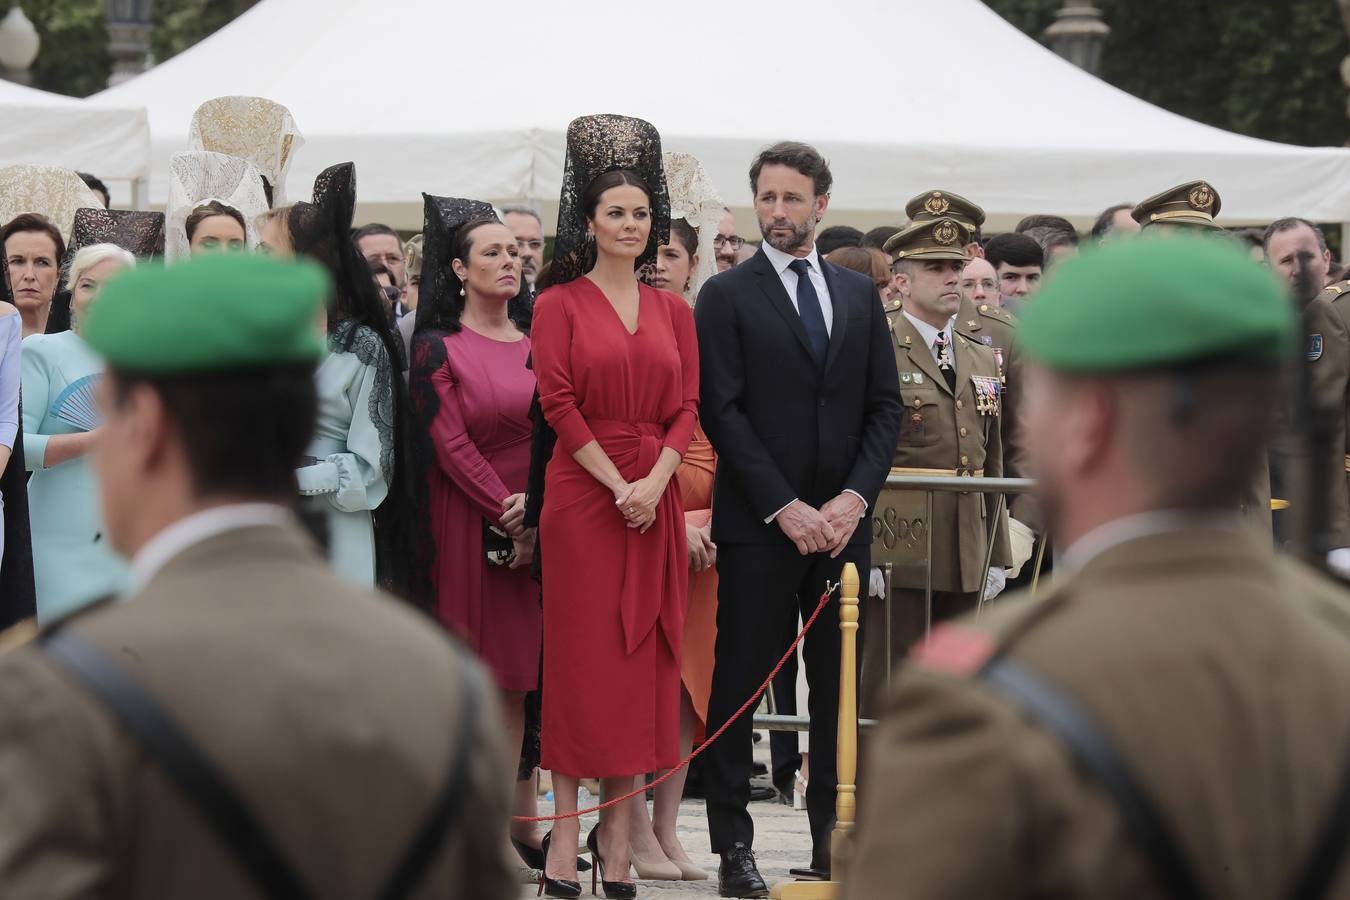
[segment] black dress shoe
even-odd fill
[[[718,875],[719,883],[719,896],[733,898],[764,898],[769,896],[769,889],[758,871],[752,850],[747,845],[738,842],[732,845],[731,849],[721,855]]]
[[[777,800],[779,795],[776,789],[767,786],[752,784],[750,788],[750,800],[754,802],[761,802]]]
[[[768,766],[761,762],[755,762],[752,766],[752,776],[764,776],[768,775]]]
[[[823,865],[813,862],[809,867],[795,868],[790,869],[789,873],[793,878],[803,881],[829,881],[831,878],[831,871],[828,865]]]

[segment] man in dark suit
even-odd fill
[[[713,538],[718,545],[720,582],[716,658],[708,721],[709,732],[721,726],[756,688],[787,647],[784,637],[800,614],[809,617],[826,585],[837,580],[846,561],[868,572],[870,532],[865,516],[886,478],[899,434],[902,414],[897,375],[881,301],[871,279],[824,262],[815,248],[815,230],[828,205],[831,174],[821,154],[805,144],[785,142],[764,150],[749,170],[764,246],[750,261],[712,278],[700,292],[696,309],[702,373],[702,422],[720,458],[714,497]],[[748,715],[738,719],[706,756],[705,774],[712,850],[720,854],[719,893],[727,897],[763,897],[769,894],[751,853],[754,824],[747,810],[751,721]],[[804,656],[809,686],[811,770],[807,801],[813,844],[812,868],[823,875],[830,869],[829,836],[836,794],[836,739],[840,654],[837,603],[830,604],[805,639]]]

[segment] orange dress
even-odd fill
[[[718,577],[715,567],[696,573],[691,571],[689,575],[688,602],[685,618],[681,662],[682,685],[699,719],[698,733],[702,733],[707,721],[707,712],[713,674],[716,627]],[[676,476],[685,512],[686,523],[701,528],[710,522],[716,455],[702,428],[698,424]]]

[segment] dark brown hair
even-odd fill
[[[816,197],[828,194],[832,185],[832,177],[827,161],[815,148],[800,142],[784,141],[762,150],[752,165],[749,173],[752,192],[758,194],[757,182],[763,166],[775,164],[787,166],[812,179]]]
[[[647,198],[649,205],[652,201],[652,191],[643,179],[635,172],[625,169],[616,169],[602,174],[593,179],[582,194],[581,207],[587,219],[593,219],[601,197],[607,190],[624,185],[631,185],[643,191]]]
[[[247,235],[248,229],[242,212],[213,199],[194,208],[185,221],[185,230],[187,238],[190,242],[201,223],[209,218],[217,216],[226,216],[236,221]]]
[[[682,218],[673,218],[671,222],[671,243],[678,243],[684,247],[690,259],[697,255],[698,247],[698,234],[695,228],[686,220]]]
[[[17,216],[0,229],[0,247],[14,234],[37,232],[44,233],[53,241],[56,251],[54,263],[60,265],[65,254],[66,248],[65,242],[58,228],[46,217],[35,213],[24,213]]]

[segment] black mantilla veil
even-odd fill
[[[552,278],[554,284],[566,283],[586,273],[594,264],[594,250],[586,238],[586,211],[582,207],[583,194],[594,179],[610,171],[629,170],[638,175],[651,191],[652,228],[647,247],[635,263],[638,270],[653,261],[658,247],[669,241],[670,203],[664,174],[660,136],[655,127],[641,119],[610,114],[581,117],[572,121],[568,127],[566,157],[561,190]]]
[[[61,286],[53,298],[45,332],[51,334],[70,330],[71,322],[70,304],[72,287],[68,282],[70,267],[77,252],[84,247],[101,243],[110,243],[130,252],[141,262],[163,257],[165,248],[165,215],[159,212],[131,210],[110,210],[99,208],[81,208],[76,211],[70,239],[61,269]]]
[[[407,472],[408,420],[402,342],[393,330],[385,304],[368,265],[350,237],[356,199],[355,165],[349,162],[326,168],[315,180],[312,202],[297,202],[286,216],[294,252],[319,262],[329,271],[334,287],[328,306],[329,350],[354,353],[364,364],[374,366],[377,380],[369,414],[384,442],[393,446],[379,461],[387,479],[388,494],[372,515],[375,533],[377,583],[384,589],[407,600],[410,550],[414,533],[410,513],[412,507]]]
[[[0,630],[36,614],[36,599],[32,559],[25,460],[23,448],[22,411],[20,407],[19,426],[9,460],[0,479],[0,516],[3,520],[4,546],[0,559]],[[0,303],[12,303],[6,254],[0,253]]]
[[[433,383],[434,376],[446,363],[445,337],[461,330],[460,318],[464,310],[463,283],[452,268],[457,243],[466,228],[500,221],[491,204],[482,201],[424,194],[423,262],[421,287],[412,344],[408,379],[415,434],[410,443],[415,522],[428,523],[431,515],[428,479],[438,462],[430,436],[431,426],[439,413],[440,402]],[[413,592],[415,602],[424,608],[435,609],[436,597],[432,575],[437,549],[429,527],[422,527],[416,535]],[[521,278],[521,291],[507,307],[528,299],[528,288]],[[528,321],[523,324],[515,314],[511,320],[524,331],[528,331]],[[465,565],[477,565],[477,560],[464,560]]]

